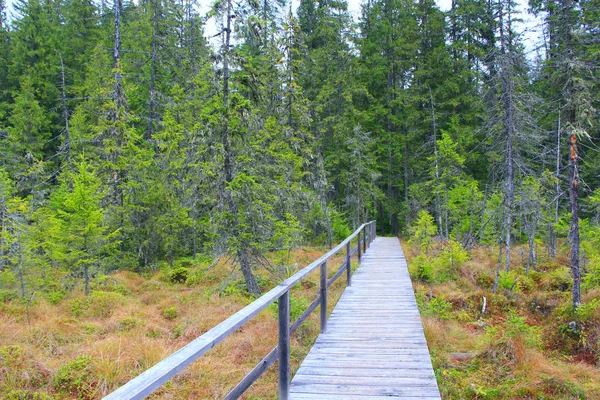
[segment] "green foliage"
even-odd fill
[[[513,271],[506,272],[501,270],[500,275],[498,281],[498,286],[506,290],[514,290],[514,288],[517,288],[518,279],[520,279],[517,274]]]
[[[94,291],[89,297],[84,299],[77,297],[70,300],[70,309],[71,315],[76,318],[83,317],[92,317],[107,318],[111,316],[116,306],[125,303],[126,299],[122,294],[114,292]]]
[[[114,292],[108,292],[96,291],[91,294],[90,299],[90,304],[88,310],[91,316],[96,317],[104,318],[108,318],[112,314],[115,309],[117,305],[124,304],[126,299],[122,294]]]
[[[434,262],[427,257],[423,254],[419,254],[418,256],[414,257],[411,263],[410,262],[411,273],[416,279],[422,282],[430,284],[434,282],[436,277],[434,266]]]
[[[189,272],[185,282],[187,286],[193,286],[198,284],[203,281],[204,277],[205,277],[206,271],[205,269],[200,269],[190,273]]]
[[[460,243],[452,240],[450,240],[439,254],[433,263],[437,266],[436,271],[437,279],[440,283],[457,277],[457,269],[469,259],[469,253],[464,249]]]
[[[453,307],[451,303],[445,300],[443,296],[436,296],[429,301],[424,303],[423,314],[429,316],[434,316],[441,319],[450,319],[453,317],[452,313]]]
[[[430,213],[425,210],[421,210],[418,215],[416,220],[409,230],[410,236],[410,242],[416,246],[426,248],[431,244],[432,236],[436,234],[437,230],[435,224],[434,226],[433,217]]]
[[[117,327],[118,331],[123,332],[127,332],[139,325],[139,321],[137,319],[133,318],[126,318],[121,320],[117,323],[118,329]]]
[[[169,281],[173,283],[185,283],[188,278],[188,272],[189,272],[188,268],[184,267],[177,267],[168,272]]]
[[[162,313],[164,318],[168,320],[172,320],[176,318],[179,314],[177,308],[174,306],[172,306],[165,309],[164,309]]]
[[[347,220],[343,217],[341,213],[331,211],[330,215],[331,221],[332,236],[335,241],[339,241],[343,240],[352,234],[352,232],[348,224]]]
[[[55,398],[50,395],[46,393],[42,392],[38,392],[27,390],[23,390],[17,389],[19,390],[12,390],[6,394],[6,400],[52,400]]]
[[[486,329],[486,340],[490,345],[506,344],[516,339],[522,340],[524,342],[528,345],[534,347],[540,347],[542,344],[540,327],[530,325],[526,322],[525,318],[521,316],[512,308],[508,313],[507,317],[502,326],[491,326]]]
[[[579,306],[576,311],[576,315],[578,320],[583,321],[594,320],[598,315],[597,311],[600,307],[600,298],[595,298],[590,301]]]
[[[95,381],[92,360],[89,356],[81,355],[70,362],[61,366],[53,376],[51,382],[54,389],[63,396],[74,397],[80,399],[92,399],[95,395]]]
[[[59,303],[65,296],[65,293],[62,291],[53,291],[55,292],[50,292],[46,294],[46,298],[49,303],[54,305]]]
[[[0,302],[4,302],[12,300],[13,300],[18,297],[17,296],[15,292],[11,290],[4,289],[0,289]]]
[[[310,305],[311,301],[303,296],[297,296],[292,294],[290,297],[290,319],[291,323],[297,320],[308,307]],[[277,302],[270,304],[269,308],[273,317],[278,320],[278,307]]]

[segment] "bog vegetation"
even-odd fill
[[[500,297],[504,291],[542,296],[569,291],[569,307],[560,299],[571,341],[551,342],[569,353],[574,345],[589,346],[584,315],[593,315],[596,299],[594,288],[600,281],[600,164],[598,118],[600,9],[596,0],[531,0],[529,6],[544,33],[539,43],[526,45],[517,4],[511,0],[454,0],[449,11],[442,12],[432,0],[374,0],[364,3],[357,21],[349,15],[347,1],[301,0],[296,10],[286,1],[173,1],[17,0],[9,7],[0,0],[0,304],[5,325],[41,331],[30,350],[6,330],[0,331],[1,382],[31,382],[5,388],[6,395],[36,398],[40,382],[53,381],[39,393],[71,394],[69,373],[96,375],[99,359],[118,359],[122,332],[142,332],[142,318],[124,312],[114,321],[115,353],[75,345],[92,341],[81,324],[91,324],[92,336],[114,310],[132,307],[150,295],[157,274],[174,284],[226,290],[229,273],[210,280],[200,267],[214,263],[228,265],[245,296],[256,296],[273,281],[271,255],[303,245],[330,246],[367,220],[377,219],[380,234],[413,235],[416,271],[429,300],[453,317],[458,309],[437,298],[437,285],[477,274],[455,266],[472,251],[494,257],[493,271],[474,283]],[[152,317],[174,323],[185,316],[175,292]],[[110,362],[105,373],[113,375],[80,396],[95,396],[132,373],[120,374]],[[47,339],[43,319],[59,325],[60,339]],[[38,346],[47,348],[51,362],[30,356]],[[527,316],[517,308],[507,321],[528,324]],[[159,356],[139,357],[136,371]],[[439,252],[442,268],[431,263],[431,252]],[[275,263],[291,272],[293,266]]]
[[[529,265],[527,244],[520,244],[513,248],[509,272],[502,271],[496,276],[497,265],[504,262],[498,259],[498,246],[479,245],[468,251],[457,241],[441,242],[433,240],[430,235],[435,229],[432,216],[423,211],[410,240],[404,244],[409,261],[409,266],[438,383],[445,399],[594,399],[600,397],[600,339],[600,294],[597,271],[589,270],[583,280],[582,304],[574,311],[572,305],[572,281],[567,243],[559,241],[556,257],[544,251],[539,254],[535,266]]]

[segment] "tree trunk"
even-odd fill
[[[71,147],[69,127],[69,114],[66,102],[65,79],[65,70],[63,60],[61,55],[59,52],[59,57],[61,64],[61,78],[62,82],[61,89],[61,104],[63,111],[63,117],[65,121],[65,133],[63,148],[62,150],[66,152],[66,158],[69,165],[71,164]]]
[[[579,235],[578,212],[578,190],[579,178],[577,160],[578,162],[577,143],[576,133],[573,131],[570,136],[570,164],[571,174],[570,185],[571,219],[571,239],[572,243],[571,250],[571,266],[573,281],[572,296],[573,294],[573,306],[575,310],[581,305],[580,272],[579,259],[579,245],[580,240]]]
[[[158,28],[157,3],[160,0],[152,0],[153,19],[152,36],[151,65],[150,88],[148,110],[148,117],[146,135],[146,140],[151,140],[153,133],[154,114],[155,96],[156,98],[155,87],[156,73],[157,43]]]
[[[86,264],[84,267],[84,273],[85,291],[85,295],[88,296],[89,294],[89,279],[90,281],[89,272],[89,266]]]
[[[497,289],[498,287],[502,264],[502,257],[503,253],[502,244],[502,240],[499,240],[499,246],[498,261],[496,271],[495,279],[492,293],[497,293]]]
[[[433,143],[434,147],[435,168],[436,200],[436,207],[438,223],[439,235],[440,242],[444,236],[443,231],[443,219],[441,198],[440,191],[439,161],[438,157],[437,136],[436,121],[434,104],[432,92],[429,86],[430,102],[432,117]]]
[[[558,223],[559,215],[560,182],[560,146],[561,124],[561,119],[560,108],[559,111],[558,119],[557,140],[556,154],[555,187],[555,196],[554,225],[552,228],[552,254],[555,259],[557,255],[557,238],[556,227]]]

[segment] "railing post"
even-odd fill
[[[290,330],[290,295],[288,290],[278,300],[279,333],[278,346],[278,352],[279,360],[278,364],[279,368],[279,399],[288,400],[290,389]]]
[[[371,235],[372,235],[371,239],[371,243],[373,242],[376,236],[376,223],[374,220],[371,224],[370,229],[371,227]]]
[[[367,235],[367,227],[363,228],[364,232],[363,236],[363,253],[366,253]]]
[[[320,299],[321,297],[320,311],[321,333],[325,333],[327,326],[327,260],[321,264],[320,269]]]
[[[358,241],[357,242],[358,260],[360,264],[360,262],[362,257],[361,246],[361,231],[359,231],[357,237]]]
[[[351,250],[350,241],[346,244],[346,266],[347,282],[347,286],[351,286],[351,253],[350,255]]]

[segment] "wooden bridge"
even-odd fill
[[[313,400],[419,399],[441,399],[439,393],[403,252],[397,238],[376,238],[375,220],[363,225],[336,247],[232,316],[109,395],[104,399],[143,399],[275,301],[278,303],[279,331],[279,343],[224,399],[238,399],[277,359],[279,372],[279,399]],[[290,382],[290,336],[318,306],[321,314],[321,334],[294,377]],[[289,290],[309,274],[318,269],[320,273],[319,295],[297,320],[290,324],[289,301]],[[330,317],[327,316],[327,288],[344,273],[348,285]],[[328,279],[327,263],[334,255],[345,250],[345,260],[334,275]],[[352,276],[351,270],[352,260],[355,255],[361,265]],[[351,247],[354,239],[357,245]]]

